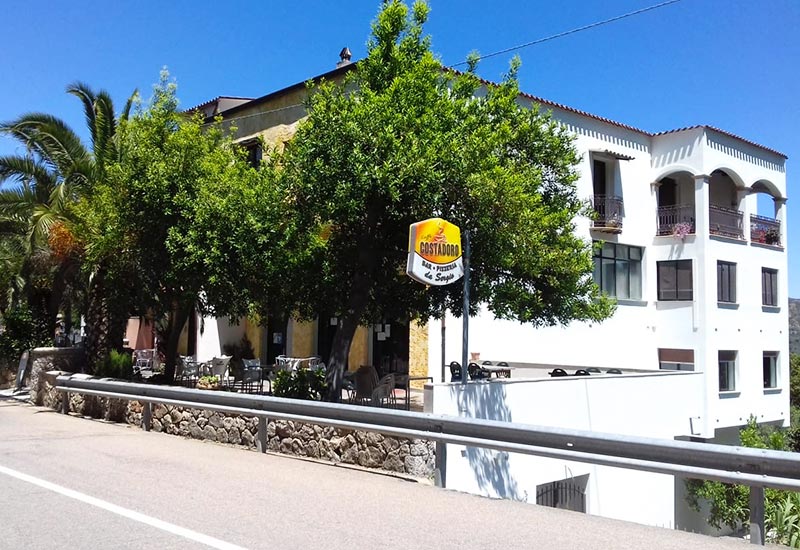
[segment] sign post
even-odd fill
[[[407,267],[406,273],[413,279],[423,284],[437,286],[450,284],[464,277],[464,307],[462,353],[462,382],[467,383],[467,364],[469,301],[469,236],[465,233],[464,248],[462,252],[461,232],[459,227],[440,218],[432,218],[410,225]],[[445,341],[444,308],[443,310],[442,331],[442,377],[444,381],[445,359],[444,355]]]

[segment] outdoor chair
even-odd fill
[[[488,378],[490,374],[482,369],[477,363],[469,363],[468,368],[468,375],[471,380],[479,380]]]
[[[395,374],[387,374],[380,379],[377,386],[384,385],[388,385],[390,389],[389,396],[389,400],[392,405],[396,405],[395,390],[396,382],[396,378]]]
[[[563,377],[568,376],[568,373],[563,369],[559,368],[555,368],[548,374],[552,377]]]
[[[180,372],[179,381],[189,387],[195,386],[199,377],[199,367],[195,358],[190,356],[179,356],[178,361],[178,365],[180,365]]]
[[[224,356],[219,358],[216,357],[212,358],[210,365],[210,375],[218,378],[223,387],[228,385],[229,377],[229,365],[231,357]]]
[[[573,376],[590,376],[590,374],[587,370],[583,369],[579,369],[574,372]]]
[[[460,381],[462,380],[462,368],[459,362],[453,361],[449,364],[449,368],[451,376],[451,382]]]
[[[482,365],[492,366],[493,365],[492,361],[488,360],[486,360],[482,362]]]
[[[366,401],[371,401],[373,393],[379,382],[375,368],[372,366],[361,366],[354,375],[355,392],[352,397],[352,402],[362,404]]]
[[[599,368],[595,367],[589,367],[585,369],[588,373],[595,374],[601,374],[601,370]]]
[[[612,368],[612,369],[605,370],[607,374],[622,374],[622,372],[621,370],[616,368]]]
[[[388,407],[392,402],[393,386],[388,382],[382,382],[374,388],[370,397],[370,405],[378,407]],[[388,377],[384,377],[384,380]]]
[[[506,370],[497,371],[496,376],[499,378],[511,378],[511,370],[507,362],[502,361],[497,363],[497,367],[504,367],[508,369]]]
[[[263,380],[260,360],[256,359],[242,359],[242,391],[249,393],[260,393],[262,390],[262,382]],[[270,384],[270,393],[271,391],[271,382]]]

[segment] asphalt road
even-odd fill
[[[713,549],[747,548],[742,541],[711,538],[520,503],[485,499],[379,474],[180,438],[57,413],[8,400],[0,400],[0,500],[2,507],[0,549],[136,549],[241,548],[404,549],[507,549],[511,548],[580,549],[631,548],[664,549],[708,548]]]

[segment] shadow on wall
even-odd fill
[[[466,447],[466,457],[482,494],[492,497],[522,501],[528,501],[527,491],[521,491],[516,480],[512,478],[509,472],[509,452],[473,447]],[[504,384],[485,381],[475,381],[466,385],[454,384],[450,386],[451,395],[459,405],[459,416],[470,418],[508,422],[512,422],[512,416],[506,402],[506,392]]]

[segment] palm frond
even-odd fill
[[[97,141],[97,130],[95,104],[96,98],[95,94],[89,85],[82,82],[78,81],[67,85],[66,92],[76,97],[82,102],[86,124],[90,131],[92,146],[95,150]]]

